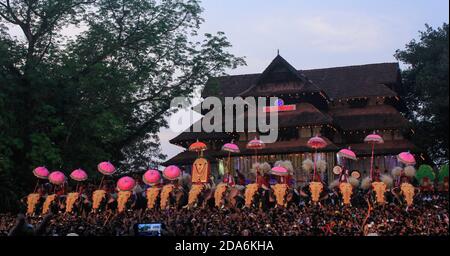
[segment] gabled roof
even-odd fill
[[[186,141],[189,142],[193,142],[197,140],[203,141],[216,140],[222,139],[225,140],[232,140],[233,138],[234,137],[230,134],[225,132],[207,132],[203,131],[203,126],[201,126],[202,130],[202,131],[198,132],[194,132],[194,128],[193,130],[194,125],[198,125],[198,124],[203,121],[201,119],[187,129],[169,141],[170,143],[175,144]]]
[[[398,83],[400,78],[399,73],[400,71],[398,63],[381,63],[377,64],[373,64],[353,66],[340,67],[320,69],[306,70],[303,71],[312,81],[326,92],[332,99],[341,99],[359,97],[393,96],[397,95],[393,87]]]
[[[307,82],[307,81],[306,77],[299,72],[289,63],[282,57],[278,54],[275,58],[264,71],[259,77],[256,84],[262,84],[270,81],[271,79],[271,75],[274,73],[285,73],[291,76],[291,78],[301,80],[299,81]]]
[[[255,83],[240,93],[239,96],[266,96],[262,92],[258,91],[259,87],[265,84],[272,85],[278,85],[271,88],[275,93],[288,93],[311,92],[315,92],[322,93],[326,98],[326,93],[305,76],[302,72],[297,70],[281,56],[277,55],[275,58],[264,71],[261,75],[259,75]],[[288,88],[284,88],[287,86]]]
[[[398,63],[379,63],[363,65],[338,67],[298,71],[313,82],[312,83],[324,91],[329,98],[334,99],[341,99],[358,97],[394,96],[398,94],[394,91],[394,85],[398,84],[400,79],[399,74],[400,71]],[[214,96],[227,97],[235,97],[255,86],[258,82],[261,74],[247,74],[243,75],[224,76],[211,79],[206,85],[202,93],[202,97]]]
[[[333,119],[335,124],[343,130],[351,130],[390,129],[394,129],[408,127],[409,121],[393,107],[389,105],[376,105],[372,106],[368,106],[363,108],[349,108],[335,109],[329,112]]]

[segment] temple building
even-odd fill
[[[385,143],[375,146],[375,163],[382,171],[389,170],[398,165],[396,155],[404,150],[418,153],[423,158],[422,150],[415,146],[409,139],[414,131],[402,113],[407,109],[401,97],[403,93],[400,71],[398,63],[384,63],[304,70],[297,70],[282,57],[279,54],[261,74],[249,74],[218,77],[209,80],[202,93],[203,98],[214,96],[221,98],[226,97],[278,97],[282,105],[288,106],[278,113],[278,141],[269,144],[263,149],[258,151],[258,161],[273,163],[278,160],[290,160],[296,170],[296,180],[303,183],[309,176],[302,172],[302,163],[304,159],[312,157],[313,150],[307,146],[308,139],[319,134],[328,142],[328,147],[319,151],[319,158],[327,160],[327,178],[332,179],[332,168],[343,161],[335,155],[339,149],[350,147],[358,155],[359,160],[346,162],[346,166],[352,170],[359,170],[365,177],[370,169],[371,146],[363,142],[363,138],[374,131],[383,136]],[[190,144],[198,140],[207,144],[209,148],[204,153],[205,157],[211,161],[213,175],[217,175],[217,170],[222,166],[222,160],[229,154],[221,151],[221,146],[233,140],[241,149],[240,153],[231,155],[233,168],[245,173],[249,171],[255,159],[253,150],[246,149],[247,142],[259,136],[256,131],[234,132],[192,132],[192,127],[170,140],[171,143],[187,149]],[[163,165],[178,165],[189,171],[197,153],[185,150],[167,161]]]

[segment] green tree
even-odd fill
[[[420,33],[420,41],[413,40],[407,44],[405,50],[397,50],[395,55],[397,59],[407,64],[407,68],[403,72],[404,97],[409,110],[408,115],[416,129],[413,139],[419,146],[428,151],[428,153],[437,164],[444,162],[448,162],[449,138],[448,134],[449,122],[449,26],[445,22],[441,27],[434,29],[430,26],[426,24],[426,30]]]
[[[225,70],[245,64],[244,60],[228,52],[231,45],[223,33],[198,35],[198,31],[203,21],[201,17],[202,9],[198,0],[15,0],[0,0],[0,169],[6,176],[15,178],[11,181],[16,187],[29,191],[33,183],[31,171],[35,166],[44,165],[51,169],[71,170],[80,167],[94,174],[97,163],[104,160],[114,161],[123,170],[135,170],[164,157],[159,150],[159,141],[155,135],[161,127],[167,126],[165,118],[175,110],[169,108],[171,99],[180,96],[189,96],[212,76],[223,74]],[[12,31],[21,31],[24,37],[12,37]],[[73,36],[68,36],[67,31],[82,31]]]

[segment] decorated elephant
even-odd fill
[[[414,198],[420,191],[420,189],[413,186],[412,181],[416,175],[416,170],[413,165],[409,165],[404,168],[397,167],[392,170],[392,175],[396,180],[394,188],[393,187],[392,192],[396,198],[400,202],[406,202],[407,205],[410,206],[413,204]]]

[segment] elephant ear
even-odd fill
[[[444,179],[449,177],[449,166],[450,165],[446,164],[444,165],[440,168],[439,177],[439,182],[444,182]]]
[[[416,177],[419,181],[421,183],[422,183],[424,178],[428,178],[430,181],[434,181],[435,177],[435,175],[433,171],[433,168],[429,165],[425,165],[425,164],[420,166],[417,172]]]

